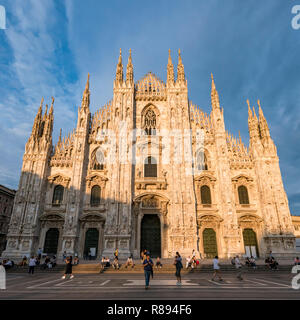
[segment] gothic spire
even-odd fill
[[[169,48],[169,53],[167,69],[167,84],[174,84],[174,67],[172,61],[171,55],[171,51]]]
[[[52,98],[52,101],[49,113],[49,115],[53,116],[51,115],[53,115],[54,103],[55,100],[53,96]]]
[[[126,76],[126,83],[128,84],[132,84],[133,82],[133,67],[131,54],[131,50],[130,48],[129,54],[127,67]]]
[[[259,138],[259,133],[258,120],[255,111],[254,107],[252,112],[250,105],[249,99],[247,99],[248,111],[248,125],[250,140],[252,140],[255,138]]]
[[[178,58],[177,75],[177,81],[182,82],[186,81],[185,80],[184,66],[182,62],[181,53],[179,48],[178,53]]]
[[[247,99],[248,111],[248,123],[252,120],[253,116],[250,105],[249,99]]]
[[[211,102],[213,111],[215,109],[216,109],[220,108],[219,97],[218,92],[217,92],[213,76],[212,72],[211,74],[211,78],[212,82],[211,89]]]
[[[89,109],[90,101],[90,96],[89,83],[90,75],[88,72],[88,76],[87,81],[83,95],[81,108],[88,109]]]
[[[123,71],[122,56],[121,47],[120,49],[120,53],[118,62],[116,70],[116,81],[120,83],[123,82]]]
[[[259,109],[259,126],[262,139],[263,138],[270,137],[270,134],[268,125],[263,113],[260,103],[260,100],[257,100],[257,102]]]
[[[40,124],[41,126],[42,117],[42,113],[44,98],[42,97],[40,105],[34,121],[32,131],[32,136],[33,136],[37,137],[39,132]]]

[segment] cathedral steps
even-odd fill
[[[96,274],[100,273],[102,268],[100,264],[99,263],[97,264],[93,263],[95,264],[81,264],[74,266],[73,267],[73,274]]]

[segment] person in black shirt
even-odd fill
[[[72,273],[72,255],[71,257],[67,257],[66,260],[66,266],[65,273],[62,278],[63,279],[65,279],[67,275],[70,275],[70,279],[74,278],[74,275]]]
[[[152,274],[153,270],[153,262],[150,258],[150,255],[148,251],[146,254],[146,258],[143,263],[144,267],[145,283],[145,289],[147,289],[149,288],[150,276]]]

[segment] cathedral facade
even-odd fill
[[[20,180],[9,228],[7,246],[3,256],[14,258],[36,253],[39,247],[47,254],[89,256],[96,258],[103,256],[111,256],[117,247],[122,258],[132,254],[137,257],[142,249],[150,250],[152,256],[173,257],[177,250],[184,256],[190,255],[193,249],[204,258],[218,257],[227,258],[237,254],[263,256],[272,249],[274,255],[289,255],[295,251],[295,236],[287,198],[283,185],[277,152],[259,101],[258,106],[258,117],[248,102],[249,149],[243,142],[226,131],[223,114],[213,76],[211,91],[211,113],[207,114],[189,100],[187,82],[181,56],[179,51],[176,79],[170,52],[167,67],[167,79],[166,84],[151,72],[139,81],[134,81],[132,58],[130,53],[126,70],[126,80],[123,74],[121,50],[113,86],[113,99],[91,116],[89,78],[84,91],[81,105],[78,109],[78,118],[75,130],[63,138],[61,133],[57,145],[52,144],[54,98],[49,109],[43,112],[43,100],[35,118],[31,135],[26,144]]]

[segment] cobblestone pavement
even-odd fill
[[[211,281],[212,273],[189,274],[183,276],[181,287],[176,286],[176,281],[174,275],[168,274],[154,274],[154,278],[150,282],[150,286],[149,290],[145,290],[144,285],[144,278],[142,274],[105,274],[77,275],[72,279],[63,280],[60,273],[42,274],[29,275],[29,274],[7,274],[6,290],[0,290],[0,300],[9,299],[47,299],[51,300],[62,299],[130,299],[134,300],[141,299],[246,299],[300,299],[300,289],[296,290],[292,288],[291,283],[293,275],[286,272],[274,271],[268,272],[260,272],[249,274],[245,273],[243,281],[237,280],[235,272],[225,272],[222,274],[224,282]]]

